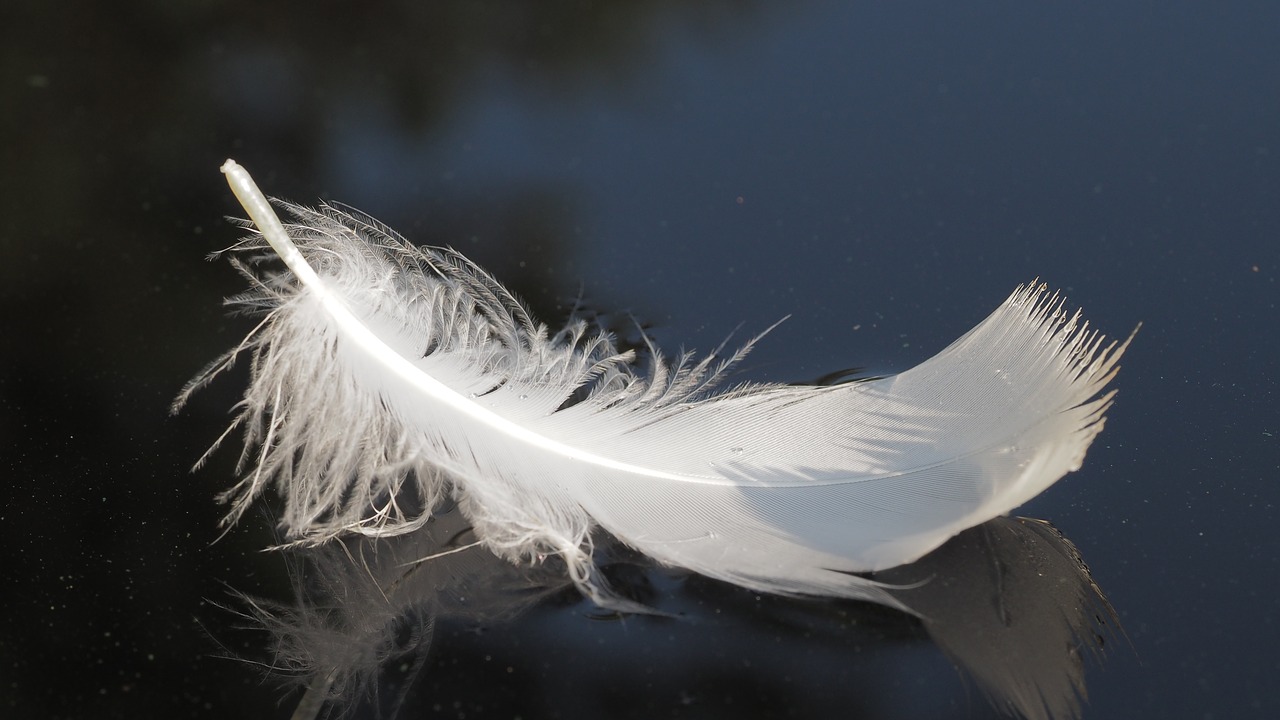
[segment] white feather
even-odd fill
[[[582,590],[601,602],[610,600],[591,563],[590,532],[598,526],[658,561],[766,592],[854,597],[896,604],[871,580],[850,575],[910,563],[961,531],[1016,508],[1080,465],[1113,394],[1102,394],[1126,345],[1108,344],[1040,284],[1019,287],[990,317],[936,356],[909,371],[884,379],[822,387],[752,385],[719,392],[716,381],[749,347],[724,358],[664,360],[655,349],[645,372],[607,336],[577,320],[553,337],[492,277],[452,250],[416,247],[361,213],[324,206],[316,211],[277,201],[297,222],[284,227],[244,169],[229,159],[222,170],[260,232],[235,249],[256,264],[268,258],[264,238],[290,272],[261,275],[239,265],[257,288],[231,302],[266,315],[247,340],[191,383],[177,404],[246,350],[252,351],[252,382],[240,407],[248,472],[229,493],[232,523],[268,485],[286,500],[281,525],[290,539],[317,544],[346,532],[393,534],[417,529],[440,500],[453,495],[487,547],[511,559],[560,554]]]

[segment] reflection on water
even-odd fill
[[[274,667],[307,688],[293,718],[315,718],[327,704],[330,708],[353,709],[363,701],[397,710],[403,698],[403,691],[387,699],[378,684],[380,670],[396,661],[408,661],[411,677],[421,670],[438,619],[451,618],[491,624],[510,618],[554,591],[572,584],[564,571],[549,564],[518,567],[481,548],[463,515],[456,508],[435,515],[423,529],[406,535],[379,539],[353,537],[315,548],[291,551],[289,573],[295,589],[296,603],[276,607],[246,597],[251,615],[271,631],[275,639]]]
[[[964,532],[916,563],[880,573],[878,579],[898,583],[927,582],[895,594],[920,615],[931,638],[961,667],[975,679],[996,706],[1031,719],[1077,717],[1085,694],[1083,654],[1092,654],[1099,659],[1109,628],[1119,628],[1117,617],[1074,545],[1049,523],[1040,520],[1000,517]]]
[[[675,575],[604,541],[602,565],[619,591],[655,608],[651,624],[605,615],[580,598],[557,561],[516,567],[480,548],[460,512],[441,512],[421,531],[396,538],[344,540],[316,549],[288,551],[296,596],[294,604],[277,605],[246,599],[252,617],[273,633],[273,669],[306,687],[293,718],[393,716],[406,704],[414,707],[415,682],[451,660],[445,643],[435,649],[433,666],[425,664],[439,624],[473,630],[506,628],[531,607],[556,613],[579,633],[591,620],[612,619],[629,624],[629,633],[663,633],[665,623],[694,624],[750,614],[749,622],[784,626],[801,617],[808,636],[859,633],[900,621],[896,612],[868,604],[822,600],[769,598],[696,576]],[[1118,627],[1116,616],[1073,545],[1047,522],[1021,518],[999,518],[965,532],[916,563],[876,574],[876,579],[899,587],[893,594],[917,613],[925,633],[980,686],[997,709],[1034,720],[1079,717],[1085,692],[1083,655],[1100,657],[1105,636]],[[548,698],[535,698],[537,685],[518,688],[521,717],[537,717],[537,706],[554,715],[576,716]],[[720,680],[724,673],[690,646],[658,667],[674,673],[692,658]],[[914,643],[913,633],[888,633],[891,643]],[[478,678],[468,693],[499,692]],[[703,677],[683,678],[695,694]]]

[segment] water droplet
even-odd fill
[[[521,394],[517,397],[521,400],[525,400],[529,397],[528,396],[527,394]]]
[[[730,447],[730,452],[736,455],[743,454],[745,452],[744,448],[740,447]]]

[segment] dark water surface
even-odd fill
[[[641,319],[665,349],[712,348],[737,327],[745,338],[790,315],[749,357],[740,379],[801,381],[851,366],[882,374],[912,367],[979,322],[1019,283],[1038,277],[1065,292],[1095,326],[1119,338],[1144,323],[1115,383],[1120,395],[1083,467],[1018,512],[1050,520],[1077,545],[1128,634],[1108,643],[1104,667],[1087,659],[1088,718],[1280,716],[1277,521],[1280,419],[1276,409],[1280,346],[1280,7],[1272,3],[962,3],[493,2],[13,4],[0,12],[0,304],[0,582],[0,715],[7,717],[288,717],[298,700],[237,656],[270,662],[263,633],[243,629],[228,588],[284,601],[292,591],[265,511],[222,535],[214,496],[234,478],[234,447],[193,476],[187,469],[223,428],[246,378],[226,377],[175,418],[167,406],[194,372],[238,341],[253,323],[224,316],[219,300],[243,288],[227,265],[202,260],[240,237],[222,216],[242,214],[217,169],[228,156],[250,168],[266,192],[306,203],[333,198],[367,211],[416,241],[456,246],[526,298],[539,316],[556,323],[580,294],[591,307]],[[552,592],[516,621],[444,619],[404,706],[404,717],[991,717],[997,712],[916,623],[880,608],[759,598],[709,582],[641,570],[635,585],[682,617],[609,619],[570,593]],[[390,666],[383,699],[414,667]]]

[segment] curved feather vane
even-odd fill
[[[609,337],[577,320],[553,335],[492,277],[453,250],[415,247],[367,215],[327,205],[315,210],[276,201],[295,221],[284,226],[243,168],[228,160],[222,169],[259,231],[234,249],[255,289],[229,302],[265,315],[248,339],[190,383],[177,404],[245,351],[252,353],[252,381],[239,408],[245,433],[244,478],[228,492],[231,523],[270,485],[286,499],[281,525],[292,540],[316,544],[350,531],[382,536],[414,530],[442,498],[454,496],[487,547],[511,559],[561,554],[580,588],[599,601],[610,600],[590,561],[590,532],[597,526],[659,561],[766,592],[863,598],[898,606],[877,583],[852,575],[911,562],[967,528],[1012,510],[1079,466],[1113,396],[1103,392],[1125,347],[1104,340],[1037,282],[1019,288],[986,320],[936,356],[899,376],[825,387],[750,385],[722,392],[716,382],[751,346],[725,357],[664,359],[655,348],[645,371]],[[286,273],[256,273],[268,246],[289,266]]]

